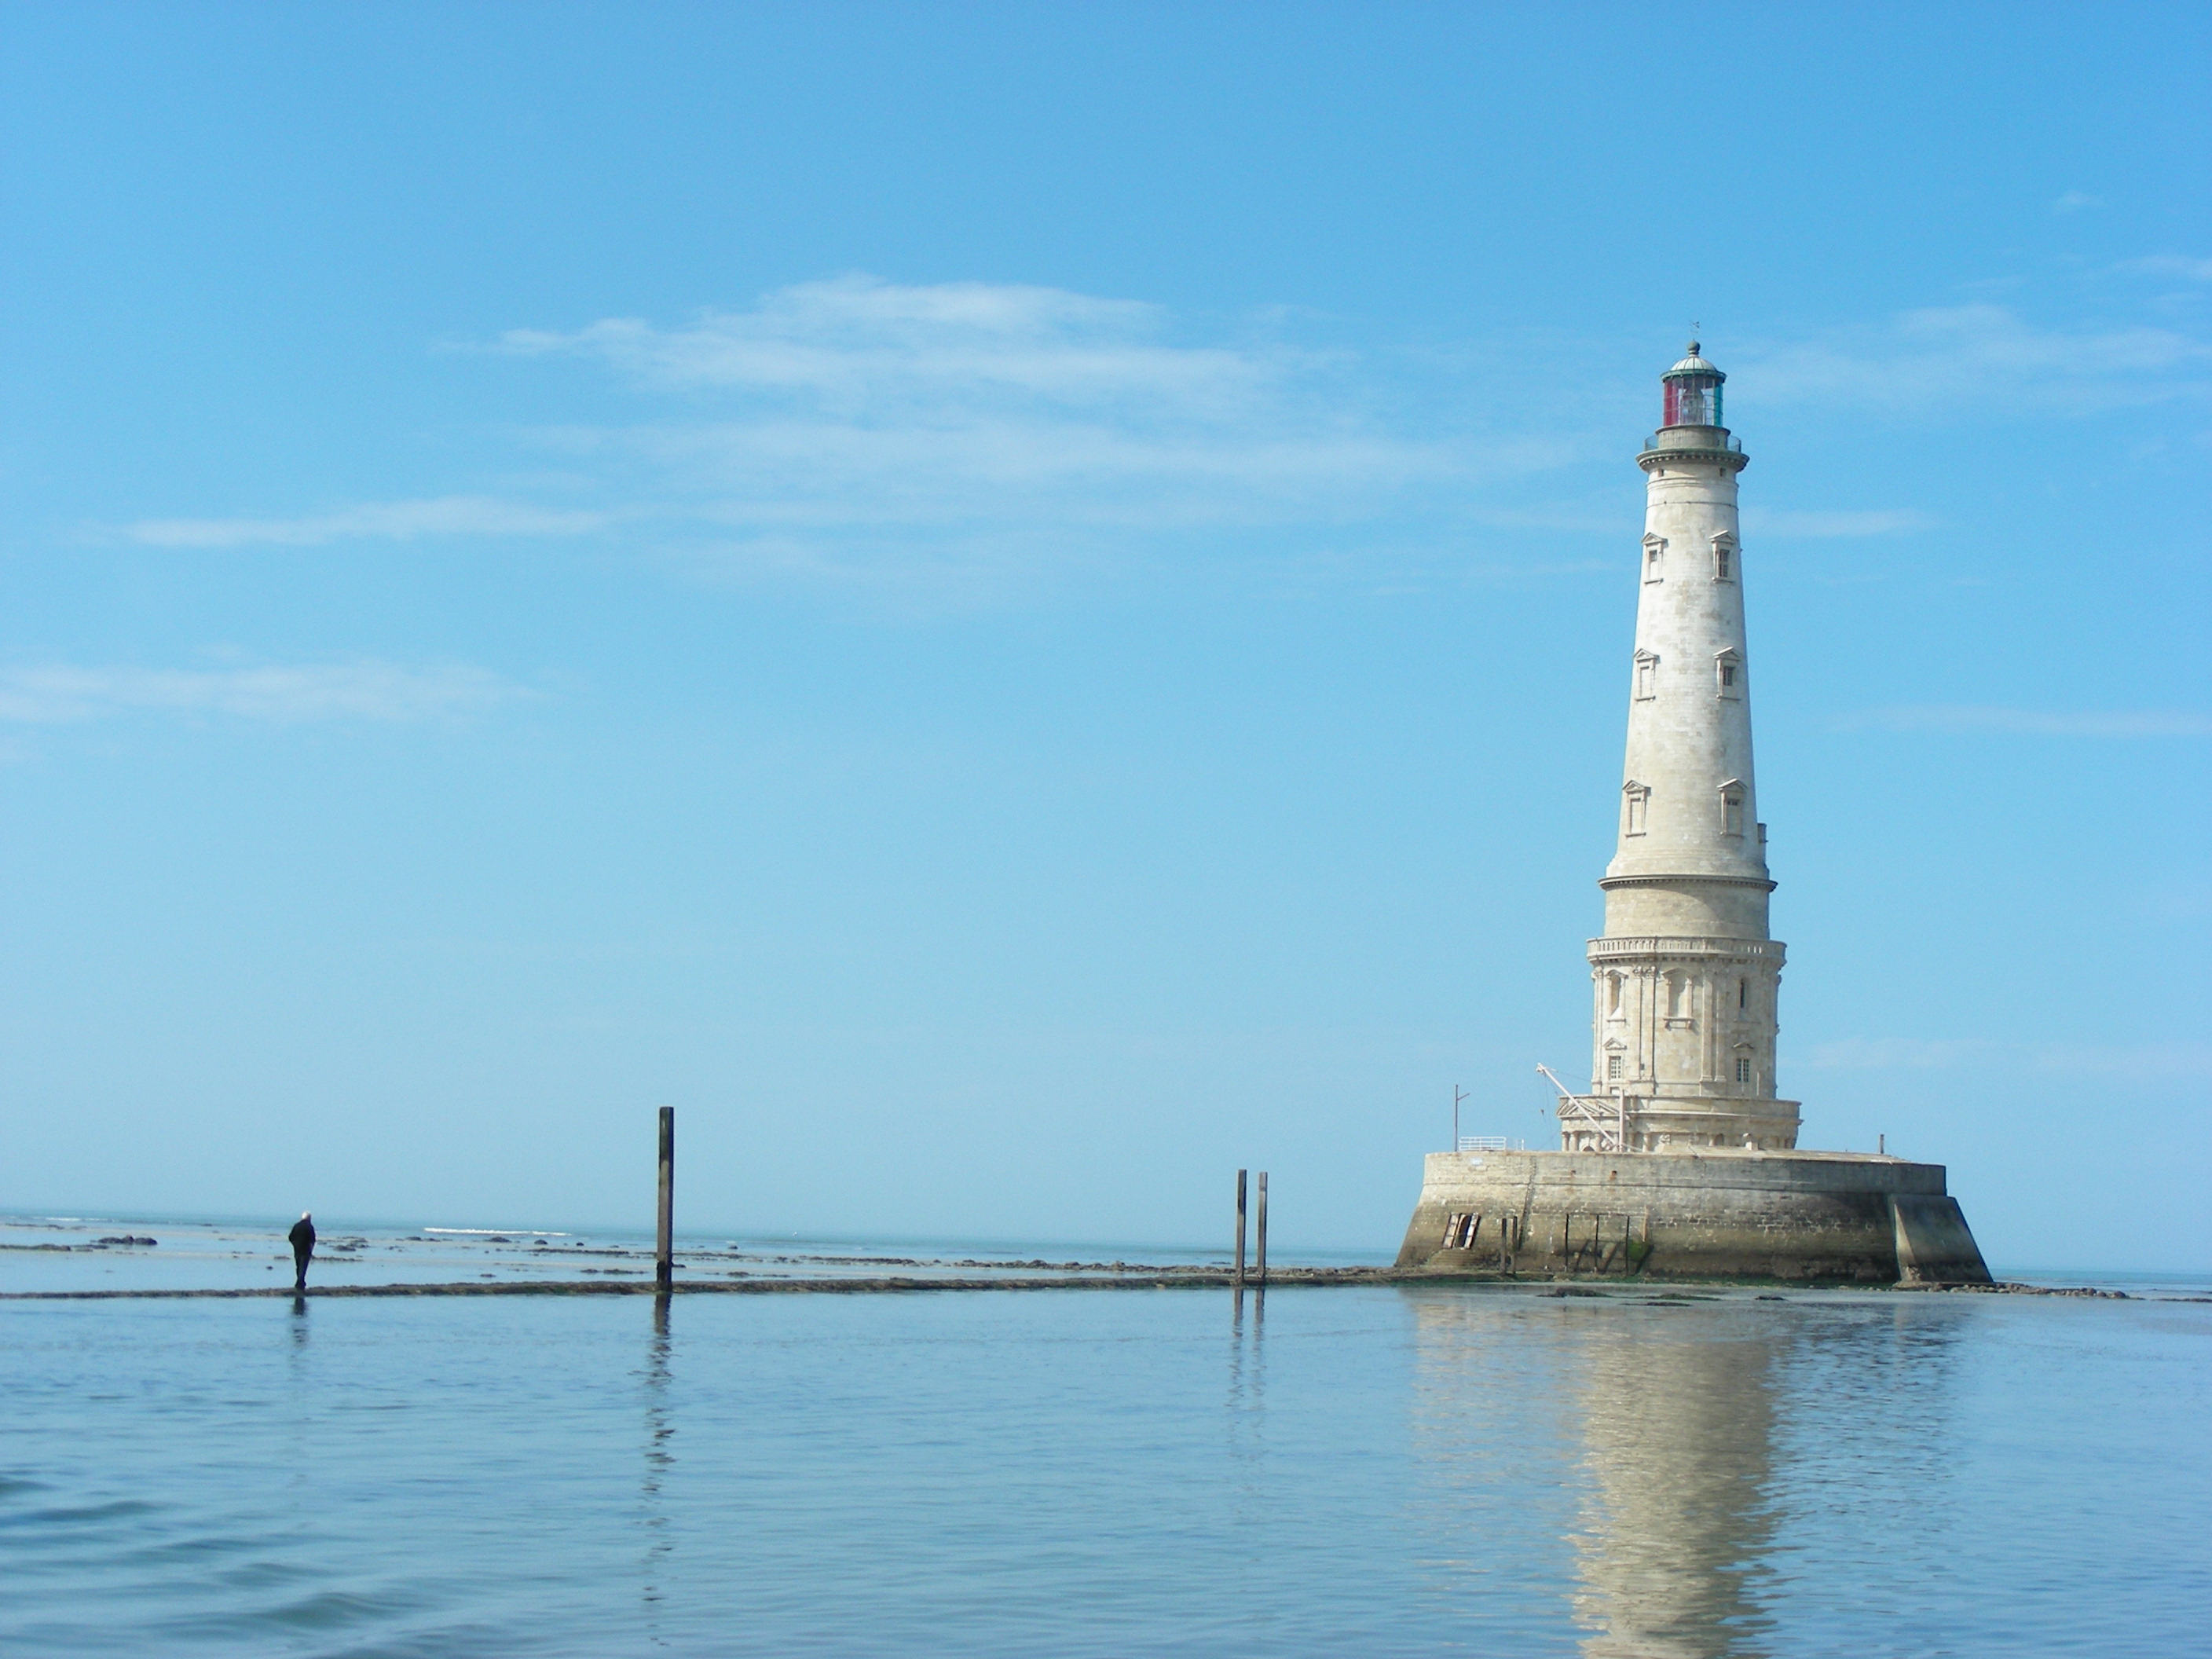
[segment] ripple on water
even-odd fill
[[[283,1601],[217,1614],[185,1615],[164,1620],[156,1635],[180,1641],[252,1640],[255,1637],[280,1632],[331,1632],[384,1623],[404,1615],[419,1604],[416,1597],[389,1593],[374,1595],[326,1589]]]
[[[198,1570],[228,1557],[253,1551],[264,1547],[264,1539],[245,1534],[199,1535],[177,1539],[143,1541],[120,1551],[116,1559],[118,1566],[154,1571],[173,1566]]]
[[[114,1520],[126,1519],[158,1511],[163,1506],[142,1499],[117,1499],[90,1504],[34,1509],[0,1516],[0,1528],[33,1528],[84,1527]]]

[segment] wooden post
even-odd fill
[[[1234,1263],[1232,1278],[1233,1286],[1241,1291],[1245,1282],[1245,1261],[1247,1224],[1247,1171],[1240,1168],[1237,1172],[1236,1192],[1236,1220]]]
[[[673,1108],[663,1106],[659,1112],[659,1184],[655,1283],[657,1294],[665,1296],[672,1291],[672,1221],[674,1133]]]
[[[1268,1176],[1267,1171],[1260,1171],[1257,1177],[1256,1249],[1256,1278],[1259,1285],[1263,1291],[1267,1281],[1267,1214],[1268,1209]]]

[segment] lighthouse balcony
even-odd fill
[[[1588,957],[1594,963],[1611,960],[1687,957],[1735,960],[1771,958],[1779,962],[1784,958],[1786,948],[1782,941],[1701,936],[1620,936],[1588,940]]]
[[[1741,441],[1721,428],[1704,426],[1681,426],[1662,428],[1650,435],[1643,447],[1644,453],[1656,451],[1712,451],[1741,456],[1744,453]]]
[[[1723,428],[1714,427],[1686,426],[1663,428],[1650,435],[1637,459],[1638,465],[1647,472],[1663,471],[1671,462],[1717,464],[1726,472],[1738,472],[1748,463],[1741,442]]]

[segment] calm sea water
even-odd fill
[[[1537,1287],[1279,1290],[1237,1318],[1226,1291],[1164,1291],[677,1297],[663,1323],[648,1298],[0,1303],[0,1653],[24,1655],[2167,1655],[2203,1650],[2212,1601],[2212,1437],[2206,1414],[2212,1307],[2179,1300],[2093,1301],[1875,1293],[1547,1295]]]

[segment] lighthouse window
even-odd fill
[[[1645,582],[1656,582],[1662,580],[1663,555],[1666,544],[1665,539],[1655,534],[1646,537],[1644,543],[1645,553],[1644,577]]]
[[[1735,699],[1741,695],[1741,658],[1732,647],[1716,656],[1717,695],[1723,698]]]
[[[1753,1061],[1747,1058],[1738,1058],[1736,1061],[1736,1081],[1740,1084],[1749,1084],[1753,1079]]]
[[[1713,544],[1715,564],[1715,580],[1725,581],[1733,580],[1733,545],[1724,538],[1717,538]]]
[[[1632,784],[1624,792],[1625,812],[1624,829],[1626,835],[1638,836],[1646,833],[1648,826],[1648,805],[1650,793],[1648,787]]]
[[[1747,996],[1748,982],[1747,979],[1739,981],[1739,1009],[1747,1008]]]
[[[1741,836],[1743,831],[1743,798],[1740,789],[1723,788],[1721,799],[1723,834]]]
[[[1650,700],[1656,696],[1656,672],[1659,659],[1656,655],[1647,652],[1639,651],[1635,658],[1634,695],[1637,700]]]
[[[1609,1081],[1620,1081],[1623,1075],[1623,1057],[1619,1054],[1611,1054],[1607,1056],[1607,1077]]]

